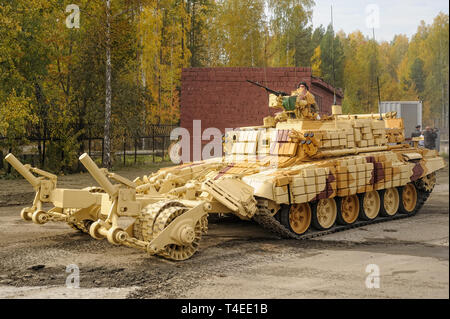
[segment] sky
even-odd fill
[[[447,0],[373,0],[314,0],[313,15],[312,22],[314,29],[322,24],[326,27],[331,21],[331,4],[333,7],[333,23],[335,31],[343,30],[347,34],[359,30],[365,35],[372,37],[372,25],[374,28],[376,41],[391,41],[396,34],[406,34],[409,38],[416,32],[421,20],[424,20],[426,24],[431,24],[440,11],[449,14],[449,4]]]

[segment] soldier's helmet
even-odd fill
[[[299,83],[297,87],[298,88],[300,88],[301,85],[304,85],[307,90],[309,90],[309,88],[307,84],[305,84],[307,83],[303,81]]]

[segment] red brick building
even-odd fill
[[[333,102],[333,87],[322,80],[312,76],[311,68],[301,67],[267,68],[232,67],[220,68],[186,68],[182,70],[182,78],[180,109],[180,126],[187,129],[194,138],[201,138],[192,134],[193,120],[201,120],[202,131],[211,126],[219,129],[224,133],[226,128],[234,128],[243,126],[262,125],[263,118],[278,111],[268,107],[268,93],[263,89],[246,82],[247,79],[255,81],[272,89],[289,93],[296,89],[299,82],[303,81],[307,83],[315,99],[321,113],[331,114],[331,106]],[[342,93],[336,89],[336,96],[337,104],[341,104]],[[203,145],[209,141],[203,141]]]

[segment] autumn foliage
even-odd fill
[[[390,42],[373,40],[371,32],[356,31],[349,34],[334,31],[331,26],[311,26],[314,2],[309,0],[111,0],[111,75],[112,107],[111,128],[113,141],[120,139],[123,135],[138,136],[145,134],[146,125],[158,123],[175,124],[179,122],[180,107],[181,71],[183,67],[211,67],[236,66],[269,67],[309,66],[318,77],[343,90],[345,98],[343,102],[344,112],[375,112],[378,104],[377,77],[380,82],[381,100],[424,100],[424,123],[443,127],[448,105],[448,14],[439,14],[430,26],[420,21],[416,33],[410,38],[398,34]],[[38,137],[55,138],[51,152],[67,154],[62,162],[49,160],[55,170],[73,167],[76,155],[83,151],[82,140],[87,137],[103,136],[105,121],[105,83],[106,9],[105,0],[4,0],[0,2],[0,134],[0,147],[18,149],[27,141],[24,137]],[[66,8],[71,3],[80,7],[80,28],[68,28]],[[119,146],[113,143],[113,149]]]

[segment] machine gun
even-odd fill
[[[277,96],[288,96],[291,95],[287,93],[282,91],[276,91],[262,85],[256,82],[249,80],[245,80],[248,82],[255,85],[265,89],[268,92],[276,95]]]

